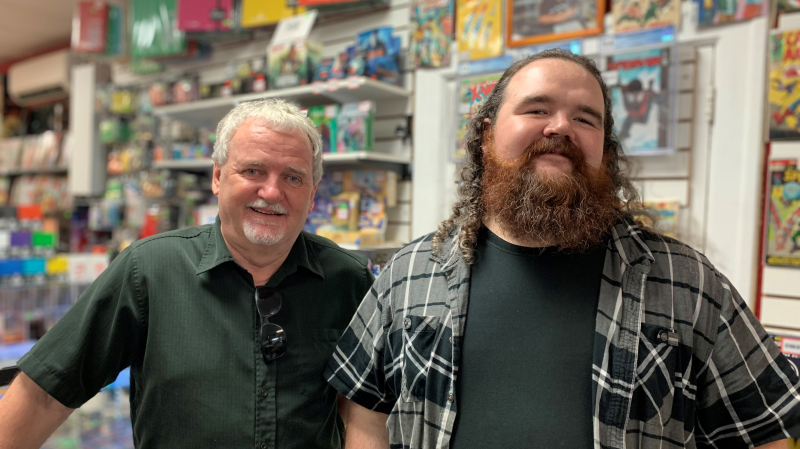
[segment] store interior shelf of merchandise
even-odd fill
[[[333,80],[320,84],[315,84],[256,93],[238,95],[230,97],[209,99],[186,103],[162,106],[153,108],[154,114],[182,121],[194,126],[215,128],[219,120],[223,117],[236,105],[243,102],[267,98],[280,98],[306,106],[319,105],[331,102],[345,103],[366,100],[389,100],[408,99],[412,93],[402,88],[364,77],[351,77],[346,79]]]
[[[333,165],[345,165],[351,163],[372,163],[395,164],[402,165],[412,163],[408,157],[376,152],[358,151],[359,152],[337,153],[327,153],[323,155],[323,163],[328,166]],[[175,170],[204,172],[208,170],[213,166],[213,162],[209,159],[197,159],[193,160],[165,160],[153,162],[153,168],[158,169],[168,169]]]
[[[60,166],[58,167],[41,167],[25,169],[16,169],[4,170],[0,169],[0,176],[9,176],[28,175],[51,174],[67,174],[69,168]]]

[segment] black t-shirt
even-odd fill
[[[456,383],[457,416],[450,447],[456,449],[479,448],[589,448],[593,446],[591,390],[593,341],[602,270],[606,251],[604,244],[578,254],[567,254],[551,248],[538,249],[515,246],[483,228],[478,239],[476,263],[471,267],[471,285],[460,369]]]

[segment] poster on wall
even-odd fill
[[[615,33],[620,33],[672,26],[677,28],[680,18],[680,0],[615,0],[612,4],[612,10],[614,22],[614,29]]]
[[[612,115],[614,119],[614,131],[626,153],[633,155],[662,154],[672,152],[670,134],[672,122],[672,107],[674,100],[670,92],[670,80],[671,48],[660,48],[614,54],[606,57],[603,76],[611,92],[612,106]]]
[[[497,73],[461,78],[458,85],[458,101],[457,110],[458,118],[456,130],[456,140],[451,158],[455,162],[462,161],[466,154],[465,140],[467,133],[467,125],[469,121],[492,91],[502,75],[502,71]]]
[[[460,60],[469,60],[489,58],[502,55],[503,50],[502,19],[502,0],[456,0],[456,35]]]
[[[797,41],[800,37],[800,30],[794,30],[773,34],[770,38],[769,100],[769,139],[800,139],[800,89],[796,88],[800,86],[800,46]]]
[[[782,159],[780,160],[770,160],[769,165],[770,189],[767,208],[767,221],[768,219],[766,250],[766,265],[796,267],[800,268],[800,173],[797,159]]]
[[[453,0],[412,0],[411,9],[409,54],[415,68],[435,68],[447,66],[450,62],[450,50],[453,37],[454,7]]]
[[[568,39],[599,34],[603,32],[603,16],[605,9],[605,0],[508,0],[508,8],[506,29],[507,45],[511,47],[530,45],[545,42]]]
[[[694,0],[698,5],[699,16],[698,21],[698,26],[705,26],[737,22],[745,21],[768,14],[768,4],[767,0]]]

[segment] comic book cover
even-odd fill
[[[450,50],[453,37],[454,7],[453,0],[412,0],[411,6],[409,56],[415,68],[442,67],[449,65],[450,61]]]
[[[456,13],[458,50],[461,58],[470,60],[494,57],[501,55],[503,51],[502,18],[502,0],[457,0]]]
[[[795,139],[800,138],[800,89],[800,48],[797,41],[800,36],[800,29],[773,34],[770,38],[770,65],[769,108],[769,139]]]
[[[680,0],[615,0],[612,4],[612,9],[614,21],[614,29],[616,33],[621,33],[653,28],[657,28],[669,26],[673,26],[677,28],[680,18]]]
[[[452,157],[453,161],[461,161],[466,155],[465,140],[467,132],[467,125],[470,118],[478,109],[492,91],[502,75],[502,72],[460,79],[458,89],[458,119],[456,131],[456,140]]]
[[[674,238],[679,238],[678,222],[680,207],[679,201],[647,201],[642,203],[655,221],[654,223],[646,223],[665,235]]]
[[[614,131],[626,152],[630,154],[644,154],[668,151],[669,139],[668,133],[671,122],[671,108],[669,92],[669,80],[670,48],[648,50],[609,55],[606,60],[606,69],[603,76],[611,92],[612,112],[615,124]]]
[[[768,199],[767,212],[768,226],[766,248],[766,264],[771,265],[794,267],[800,268],[800,173],[798,166],[797,159],[770,160],[769,172],[771,189]]]
[[[557,40],[576,36],[576,32],[580,35],[598,34],[603,29],[598,27],[598,1],[594,0],[514,0],[509,7],[510,19],[509,23],[511,28],[507,32],[509,46],[527,45],[533,43]],[[603,14],[602,9],[599,14]]]
[[[371,78],[386,82],[392,84],[400,84],[401,69],[400,68],[400,38],[392,35],[393,31],[393,27],[381,27],[360,33],[357,37],[357,51],[364,59],[365,71],[365,75]]]
[[[775,335],[771,335],[774,342],[779,348],[784,356],[791,362],[796,373],[800,376],[800,337]]]
[[[694,0],[698,5],[699,16],[697,25],[704,26],[744,21],[768,14],[768,4],[767,0]]]

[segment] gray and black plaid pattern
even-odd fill
[[[748,448],[785,438],[800,436],[800,380],[729,282],[703,255],[677,241],[651,234],[624,220],[613,228],[605,260],[596,323],[593,366],[594,448]],[[324,372],[331,385],[350,399],[370,409],[390,414],[388,426],[392,448],[447,448],[459,404],[454,391],[460,363],[459,349],[467,311],[470,271],[461,258],[456,240],[447,241],[440,256],[430,254],[430,234],[398,252],[367,294]]]

